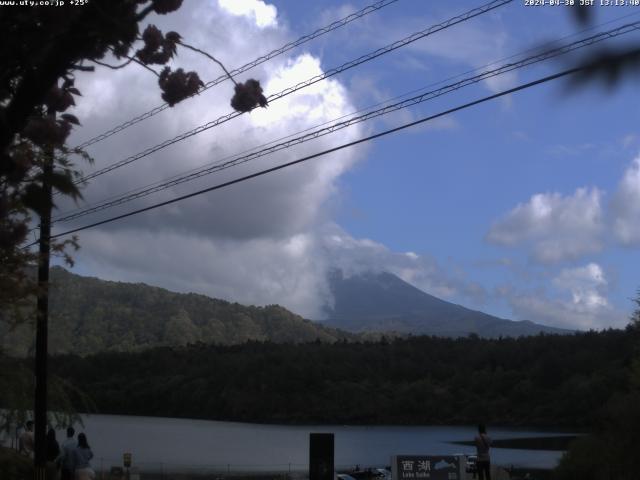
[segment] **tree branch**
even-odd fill
[[[158,77],[160,77],[159,73],[158,73],[150,67],[137,59],[134,57],[128,55],[124,55],[125,57],[129,59],[129,61],[122,65],[118,67],[116,67],[106,64],[103,65],[105,66],[111,68],[121,68],[127,64],[131,62],[137,63],[139,65],[145,68],[151,72]],[[104,64],[95,60],[91,60],[102,65]]]
[[[112,65],[99,61],[95,59],[92,59],[93,62],[99,65],[115,70],[120,69],[130,64],[133,60],[130,56],[127,61],[120,65]]]
[[[237,86],[238,84],[225,67],[222,63],[211,55],[206,52],[202,50],[187,44],[186,44],[181,41],[176,42],[184,47],[204,55],[219,65],[227,75],[232,82]]]
[[[153,2],[136,14],[136,20],[139,22],[144,19],[147,15],[153,11]]]
[[[35,68],[27,70],[18,83],[9,103],[0,108],[0,153],[4,153],[13,140],[16,133],[22,131],[35,106],[43,103],[46,94],[58,78],[62,77],[77,60],[82,57],[83,47],[83,42],[87,40],[86,36],[79,36],[78,32],[85,32],[87,25],[91,25],[91,16],[94,12],[89,8],[78,9],[79,14],[73,18],[70,26],[57,36],[49,48],[51,54],[43,57],[41,62]]]
[[[83,71],[88,72],[92,72],[96,69],[92,66],[85,66],[77,64],[73,64],[71,68],[75,70]]]

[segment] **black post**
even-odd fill
[[[309,480],[334,480],[334,433],[310,433],[310,439],[309,462]]]
[[[52,189],[50,181],[53,171],[54,152],[53,148],[49,148],[45,154],[43,169],[43,203],[40,214],[40,228],[38,274],[37,314],[36,321],[35,383],[34,426],[34,460],[35,480],[45,480],[46,472],[46,439],[47,417],[47,367],[48,345],[48,293],[50,258],[51,215],[52,207]],[[55,117],[55,111],[48,111],[47,115]]]

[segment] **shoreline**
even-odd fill
[[[272,427],[301,427],[313,428],[317,427],[328,428],[332,427],[339,428],[347,427],[362,428],[414,428],[418,429],[423,428],[471,427],[469,423],[379,423],[371,423],[365,422],[353,423],[299,421],[285,421],[281,419],[277,421],[211,418],[191,416],[169,416],[129,413],[78,412],[78,415],[86,417],[95,416],[107,417],[107,416],[128,418],[155,419],[223,423],[243,425],[254,425]],[[505,424],[498,423],[490,425],[491,429],[510,430],[516,431],[529,430],[542,432],[557,433],[561,436],[571,436],[575,437],[581,434],[588,433],[588,429],[583,426],[570,426],[564,425],[560,426],[528,424]],[[450,443],[464,443],[451,441]]]
[[[531,450],[542,451],[566,451],[571,443],[578,438],[578,435],[553,435],[555,436],[537,437],[527,437],[507,439],[492,439],[491,447],[494,448]],[[454,441],[453,444],[475,447],[474,441]]]

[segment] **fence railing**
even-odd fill
[[[251,473],[277,474],[304,473],[308,473],[308,465],[297,463],[283,463],[261,464],[246,463],[244,464],[228,463],[203,464],[171,462],[134,462],[131,467],[142,473],[194,473],[227,475]],[[110,471],[112,467],[123,467],[122,457],[118,458],[95,457],[92,461],[93,467],[97,474]],[[345,468],[353,468],[352,464]]]
[[[184,480],[198,479],[223,480],[229,479],[234,480],[248,479],[257,480],[296,480],[309,478],[308,464],[292,463],[254,464],[250,463],[238,464],[186,464],[174,462],[136,462],[129,468],[129,477],[133,480]],[[95,471],[97,480],[109,480],[121,478],[120,472],[124,474],[125,479],[127,469],[123,468],[121,458],[102,458],[93,458],[92,464]],[[335,471],[353,471],[356,465],[352,464],[335,465]],[[382,466],[367,468],[385,468]]]

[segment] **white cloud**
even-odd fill
[[[242,303],[263,305],[278,303],[297,313],[313,318],[318,318],[323,306],[331,301],[325,277],[326,269],[323,257],[314,255],[318,251],[317,238],[313,233],[302,233],[282,239],[263,237],[227,240],[175,232],[156,233],[138,229],[127,229],[105,234],[99,231],[90,231],[82,236],[83,250],[88,250],[90,255],[81,255],[81,261],[102,278],[148,283],[181,292],[195,292]]]
[[[613,232],[617,241],[626,246],[640,246],[640,156],[634,159],[632,163],[626,171],[617,188],[613,196],[609,211],[611,218]]]
[[[572,303],[576,306],[586,309],[605,307],[609,305],[605,295],[606,289],[608,283],[601,267],[595,263],[590,263],[583,267],[571,268],[563,269],[557,277],[553,279],[553,284],[561,290],[570,291],[572,296]]]
[[[509,40],[508,34],[501,28],[486,21],[478,24],[465,23],[458,28],[445,30],[423,42],[416,42],[411,49],[477,68],[485,65],[503,56]],[[484,82],[490,90],[497,92],[514,86],[517,80],[517,75],[514,71],[502,75],[491,77]],[[496,68],[500,65],[494,65],[487,68],[483,68],[482,71]]]
[[[388,56],[382,61],[389,62],[386,70],[406,81],[406,77],[429,79],[429,83],[442,80],[442,61],[447,62],[447,67],[453,67],[454,71],[460,72],[483,67],[481,71],[497,68],[498,64],[487,67],[487,65],[505,56],[514,43],[499,14],[478,16],[471,22],[463,22],[414,42]],[[463,3],[455,5],[447,3],[429,2],[434,4],[429,15],[368,15],[344,29],[337,30],[332,36],[333,42],[337,39],[342,42],[343,48],[353,52],[355,56],[388,45],[415,32],[419,32],[469,10]],[[518,76],[516,70],[484,80],[480,83],[494,93],[516,85]],[[329,8],[319,17],[321,25],[354,11],[352,6],[338,8]],[[502,101],[509,105],[509,97],[503,97]]]
[[[331,301],[325,277],[330,268],[342,268],[347,274],[368,270],[388,270],[431,294],[451,299],[470,299],[480,304],[487,295],[484,288],[423,254],[395,252],[372,240],[354,238],[331,223],[331,202],[337,195],[337,179],[363,157],[363,149],[348,149],[269,175],[103,227],[82,232],[79,263],[100,277],[149,283],[180,291],[191,291],[251,304],[280,303],[309,318],[318,318],[324,304]],[[320,82],[304,90],[164,150],[93,182],[84,192],[90,202],[200,166],[355,110],[350,90],[337,79]],[[288,30],[276,22],[265,29],[251,11],[238,15],[216,4],[193,2],[169,18],[153,18],[160,28],[178,30],[188,41],[208,51],[232,69],[291,40]],[[77,110],[84,126],[76,135],[78,142],[161,103],[155,77],[133,66],[116,72],[99,69],[96,74],[83,76],[78,82],[84,96]],[[233,85],[228,81],[90,148],[99,168],[229,112]],[[364,126],[357,126],[226,172],[149,197],[123,209],[105,212],[105,216],[150,204],[307,155],[361,137]],[[549,240],[552,230],[561,232],[564,225],[582,239],[592,238],[590,233],[597,224],[601,193],[596,189],[565,197],[555,194],[543,194],[553,213],[544,225]],[[319,59],[311,54],[291,54],[266,63],[238,79],[259,78],[268,94],[323,72]],[[221,75],[218,66],[192,53],[181,51],[174,65],[198,70],[205,81]],[[502,228],[504,221],[494,229],[498,243],[515,245],[526,241],[536,229],[528,226],[520,237]],[[543,247],[547,259],[568,254],[562,241],[560,247]],[[527,227],[527,209],[508,217],[504,220]],[[570,213],[582,206],[588,206],[587,215]],[[583,301],[565,303],[574,309],[585,306]],[[440,128],[454,128],[456,123],[448,119]],[[533,235],[536,245],[546,240]],[[570,222],[583,226],[574,231]],[[56,226],[59,232],[68,226]]]
[[[81,233],[78,263],[107,278],[141,281],[183,291],[194,291],[247,303],[281,303],[304,315],[314,316],[326,299],[323,293],[327,263],[322,254],[322,227],[329,222],[330,200],[337,194],[336,180],[362,157],[363,147],[344,150],[231,187]],[[88,203],[166,178],[330,120],[354,110],[347,91],[337,79],[329,79],[273,102],[267,109],[258,109],[97,179],[83,191]],[[186,5],[170,19],[152,19],[164,30],[174,29],[232,68],[291,40],[283,27],[263,29],[246,25],[245,19],[207,2]],[[73,144],[161,103],[155,79],[135,66],[114,72],[103,70],[79,78],[78,85],[84,96],[78,112],[85,127],[77,132]],[[90,148],[98,169],[229,112],[233,86],[227,81]],[[91,221],[151,204],[305,156],[361,137],[361,126],[355,126],[252,162],[157,194],[92,217]],[[308,54],[295,55],[296,51],[263,64],[238,81],[251,77],[259,79],[268,94],[322,73],[319,60]],[[198,70],[204,80],[220,76],[219,67],[201,56],[181,51],[175,66]],[[58,232],[69,228],[69,224],[55,226]],[[85,225],[89,216],[71,225]],[[73,205],[65,204],[60,210],[69,210]]]
[[[175,230],[218,237],[251,238],[267,236],[282,238],[300,233],[326,218],[325,203],[335,192],[334,180],[361,157],[362,148],[352,148],[295,167],[137,217],[136,222],[140,229]],[[86,201],[91,202],[195,168],[332,119],[354,109],[343,86],[331,78],[274,102],[266,109],[259,109],[172,146],[98,179],[85,190]],[[91,148],[99,168],[230,112],[229,101],[234,91],[230,82],[226,82],[155,116]],[[80,131],[85,139],[109,120],[130,117],[158,104],[159,93],[151,79],[152,88],[143,82],[149,80],[135,68],[111,74],[84,77],[80,86],[87,100],[82,121],[87,127]],[[180,12],[175,28],[188,24],[189,35],[206,43],[208,37],[203,32],[216,32],[225,27],[230,35],[224,45],[212,39],[202,47],[217,57],[251,58],[259,52],[252,51],[256,43],[267,51],[284,42],[282,29],[259,30],[242,28],[242,19],[201,5],[194,11]],[[136,206],[143,206],[289,161],[359,137],[360,127],[354,126],[331,135],[172,189],[136,202]],[[275,59],[251,71],[251,77],[260,79],[268,94],[322,72],[318,59],[306,54]],[[204,79],[219,75],[219,68],[201,56],[182,59],[180,64],[204,73]],[[109,91],[116,92],[118,101],[102,101],[99,92],[110,81]],[[109,229],[121,228],[119,223]]]
[[[595,145],[589,142],[575,145],[561,145],[563,144],[554,145],[548,148],[547,152],[551,155],[558,157],[583,156],[594,150]]]
[[[427,255],[420,255],[414,252],[395,252],[380,243],[367,239],[357,239],[350,236],[336,226],[332,226],[325,237],[324,243],[325,255],[328,260],[329,268],[340,268],[347,277],[369,271],[390,272],[396,275],[405,281],[430,294],[450,300],[462,300],[480,305],[486,301],[487,293],[482,286],[466,278],[464,273],[448,266],[443,266],[435,259]]]
[[[608,205],[603,203],[605,192],[595,187],[577,189],[573,195],[563,195],[559,193],[541,193],[533,195],[528,202],[519,204],[490,227],[486,237],[492,243],[509,247],[523,247],[530,250],[535,259],[547,264],[576,259],[599,252],[606,246],[620,245],[630,247],[640,247],[640,155],[629,165],[610,198]]]
[[[579,188],[570,196],[564,196],[559,193],[545,193],[533,195],[527,203],[518,205],[501,219],[494,223],[487,234],[487,238],[490,242],[511,247],[522,245],[530,247],[536,259],[544,263],[551,263],[578,258],[586,254],[598,252],[603,246],[604,219],[601,201],[603,193],[596,188]]]
[[[148,283],[183,292],[195,292],[246,304],[280,304],[308,318],[321,319],[325,313],[324,307],[333,304],[326,277],[331,270],[340,269],[347,276],[373,271],[394,273],[403,279],[435,295],[481,301],[487,293],[481,287],[458,276],[452,276],[433,259],[412,252],[397,253],[372,240],[353,238],[333,223],[325,223],[315,228],[284,238],[259,237],[240,239],[220,239],[176,232],[155,232],[133,228],[123,229],[106,234],[98,230],[90,230],[82,236],[83,250],[91,254],[80,254],[81,263],[101,278]]]
[[[517,319],[533,321],[537,323],[560,328],[582,330],[612,328],[622,328],[627,322],[625,314],[608,305],[588,308],[581,304],[577,304],[566,300],[543,297],[537,294],[523,294],[515,295],[510,298],[510,305]]]
[[[337,194],[336,180],[362,157],[363,148],[350,148],[259,178],[81,233],[78,261],[83,268],[102,278],[148,283],[183,292],[192,291],[248,304],[281,304],[309,318],[320,318],[330,300],[326,272],[338,267],[348,274],[372,270],[389,271],[439,296],[481,298],[484,290],[459,276],[450,275],[432,259],[413,253],[397,253],[372,240],[353,238],[330,221],[331,201]],[[256,110],[100,178],[84,190],[88,203],[182,172],[327,121],[354,110],[348,90],[337,79],[329,79],[278,100],[265,109]],[[228,81],[90,148],[99,168],[229,112],[232,87]],[[250,59],[264,52],[253,51],[258,44],[266,52],[287,41],[287,32],[281,27],[267,29],[247,28],[242,17],[230,14],[226,9],[199,5],[191,10],[183,8],[173,22],[158,27],[188,33],[190,40],[224,62],[235,58]],[[134,68],[85,76],[78,81],[85,99],[78,112],[86,126],[78,134],[78,142],[123,118],[131,117],[159,104],[159,95],[153,80]],[[362,126],[355,126],[227,171],[147,197],[125,207],[102,213],[104,217],[137,208],[305,156],[362,136]],[[308,53],[279,57],[255,69],[249,76],[260,79],[267,95],[322,73],[319,59]],[[219,76],[218,67],[195,55],[185,55],[177,65],[197,70],[205,80]],[[57,225],[58,232],[70,225]],[[226,38],[222,44],[215,34]],[[84,218],[72,225],[87,223]]]
[[[621,141],[623,148],[628,148],[632,146],[637,143],[638,139],[638,135],[633,133],[629,133],[622,138]]]
[[[439,59],[466,67],[478,68],[483,67],[482,71],[497,68],[499,64],[488,66],[487,65],[503,57],[510,40],[507,32],[498,17],[477,17],[473,22],[465,22],[457,25],[453,28],[448,28],[410,44],[397,55],[396,68],[412,68],[419,71],[422,76],[425,70],[436,70],[433,59]],[[353,40],[363,46],[380,46],[392,43],[407,36],[411,32],[420,32],[428,26],[437,24],[466,10],[462,7],[441,11],[427,18],[421,17],[403,18],[401,22],[396,22],[392,19],[373,18],[357,26],[360,30]],[[514,86],[517,80],[517,73],[513,71],[483,80],[484,85],[490,90],[496,92]]]
[[[627,322],[627,313],[621,311],[610,303],[608,296],[610,285],[603,268],[595,261],[579,267],[565,268],[555,273],[551,265],[563,261],[579,259],[616,245],[640,247],[640,155],[628,167],[614,192],[608,205],[603,204],[604,192],[595,187],[577,189],[572,196],[556,193],[534,194],[528,202],[518,205],[502,218],[493,224],[487,235],[487,239],[495,244],[511,247],[522,247],[541,263],[542,276],[536,279],[526,279],[530,284],[536,282],[543,286],[534,291],[523,291],[521,287],[496,288],[497,297],[507,299],[516,317],[567,328],[590,328],[623,327]],[[527,274],[534,270],[530,264],[526,270]]]
[[[524,292],[512,286],[502,286],[496,289],[497,296],[507,300],[517,319],[528,320],[547,325],[561,328],[585,330],[589,329],[620,328],[628,322],[626,313],[614,307],[607,299],[609,283],[601,266],[593,262],[583,266],[563,269],[553,277],[549,285],[554,289],[541,288]]]
[[[257,26],[261,28],[277,26],[277,9],[275,6],[268,4],[261,0],[218,0],[220,7],[227,12],[237,16],[244,16],[249,18],[254,21]]]

